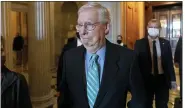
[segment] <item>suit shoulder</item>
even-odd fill
[[[73,56],[77,54],[78,52],[79,54],[79,52],[82,48],[84,46],[80,46],[78,47],[72,48],[68,50],[64,53],[66,53],[66,55]]]
[[[147,39],[145,36],[144,38],[138,39],[135,41],[140,42],[148,40]]]
[[[119,49],[118,50],[121,54],[121,55],[129,57],[131,56],[135,56],[136,52],[135,54],[134,50],[128,48],[118,45],[114,44],[115,49]]]
[[[159,39],[163,41],[164,42],[169,42],[169,40],[159,37]]]
[[[66,44],[65,43],[64,48],[70,48],[74,43],[75,42],[70,42]]]
[[[22,80],[26,80],[25,79],[24,75],[23,75],[19,73],[17,73],[18,79]]]
[[[24,75],[21,74],[17,72],[11,71],[10,70],[9,74],[13,75],[11,76],[18,79],[19,80],[25,79]]]
[[[10,70],[7,68],[6,73],[8,77],[18,77],[18,73]]]
[[[170,41],[166,39],[159,37],[159,41],[162,43],[164,43],[168,45],[170,45]]]
[[[10,70],[9,70],[4,74],[4,78],[7,79],[8,83],[7,81],[7,85],[10,85],[14,82],[19,80],[19,76],[18,73]]]

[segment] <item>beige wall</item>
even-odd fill
[[[11,26],[11,36],[15,37],[16,33],[19,32],[18,23],[18,12],[14,11],[11,11],[11,18],[10,16],[11,20],[10,18]]]
[[[126,43],[126,7],[125,9],[126,4],[125,3],[127,2],[120,2],[121,6],[121,12],[120,10],[121,20],[121,34],[123,43]]]
[[[138,39],[143,38],[145,34],[145,12],[144,8],[145,10],[144,6],[145,8],[144,2],[136,2],[137,16],[138,18],[136,19],[137,21],[136,20],[137,24],[135,25],[138,25],[136,32],[138,32],[135,34],[138,34]],[[121,23],[120,21],[121,25],[121,34],[123,37],[123,43],[127,43],[126,34],[126,24],[129,22],[126,22],[127,15],[126,13],[127,5],[126,3],[128,2],[120,2],[121,6],[121,14],[120,12],[121,16]],[[132,27],[131,25],[130,27]]]

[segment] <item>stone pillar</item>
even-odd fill
[[[51,55],[50,42],[50,37],[51,39],[50,30],[50,2],[30,2],[29,5],[28,17],[29,25],[28,31],[29,35],[28,42],[28,54],[29,58],[28,62],[29,80],[30,93],[32,102],[34,108],[45,108],[52,105],[53,103],[53,94],[51,88],[51,78],[52,80],[51,71],[51,62],[50,57],[51,59],[50,53]]]
[[[55,12],[54,8],[55,10],[55,2],[49,2],[50,4],[50,36],[51,34],[50,38],[51,36],[50,41],[50,47],[51,51],[50,49],[51,64],[51,68],[52,72],[55,72],[56,70],[55,57],[56,57],[55,52],[55,42],[54,44],[55,40],[55,15],[54,10]]]
[[[138,8],[138,24],[139,28],[138,26],[139,31],[138,29],[139,33],[139,37],[138,35],[139,39],[144,38],[145,34],[145,23],[149,23],[147,22],[145,22],[145,17],[142,16],[145,16],[145,3],[143,2],[137,2],[138,6],[137,4]]]
[[[9,69],[13,70],[13,47],[12,49],[13,41],[13,36],[11,34],[11,25],[10,21],[11,17],[11,2],[1,2],[1,36],[3,36],[5,40],[5,45],[6,61],[6,65]]]

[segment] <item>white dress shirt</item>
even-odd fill
[[[77,40],[77,46],[81,46],[82,44],[80,40],[78,38]]]
[[[157,74],[163,74],[164,73],[161,60],[161,51],[159,39],[158,37],[155,39],[152,39],[149,35],[148,37],[149,43],[151,55],[152,65],[152,74],[154,74],[154,70],[153,57],[153,41],[155,40],[156,42],[157,58],[158,64],[158,71],[159,73]]]

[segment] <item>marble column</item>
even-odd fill
[[[9,69],[13,70],[13,47],[12,49],[13,41],[13,37],[11,33],[11,22],[10,24],[11,16],[11,2],[1,2],[1,37],[2,35],[5,41],[5,47],[6,61],[6,65]]]
[[[56,72],[56,68],[55,59],[56,55],[55,54],[55,42],[54,44],[55,40],[55,15],[54,10],[55,12],[54,8],[55,10],[55,2],[49,2],[50,4],[50,38],[51,36],[50,41],[50,46],[51,52],[50,50],[51,64],[51,70],[52,72]]]
[[[31,2],[29,3],[28,16],[28,20],[29,20],[28,24],[29,26],[28,31],[29,35],[28,42],[28,53],[29,61],[28,59],[29,83],[31,99],[34,108],[45,108],[52,105],[53,103],[53,93],[51,89],[51,78],[52,80],[51,71],[51,59],[50,53],[51,55],[50,40],[51,36],[50,25],[50,2]]]

